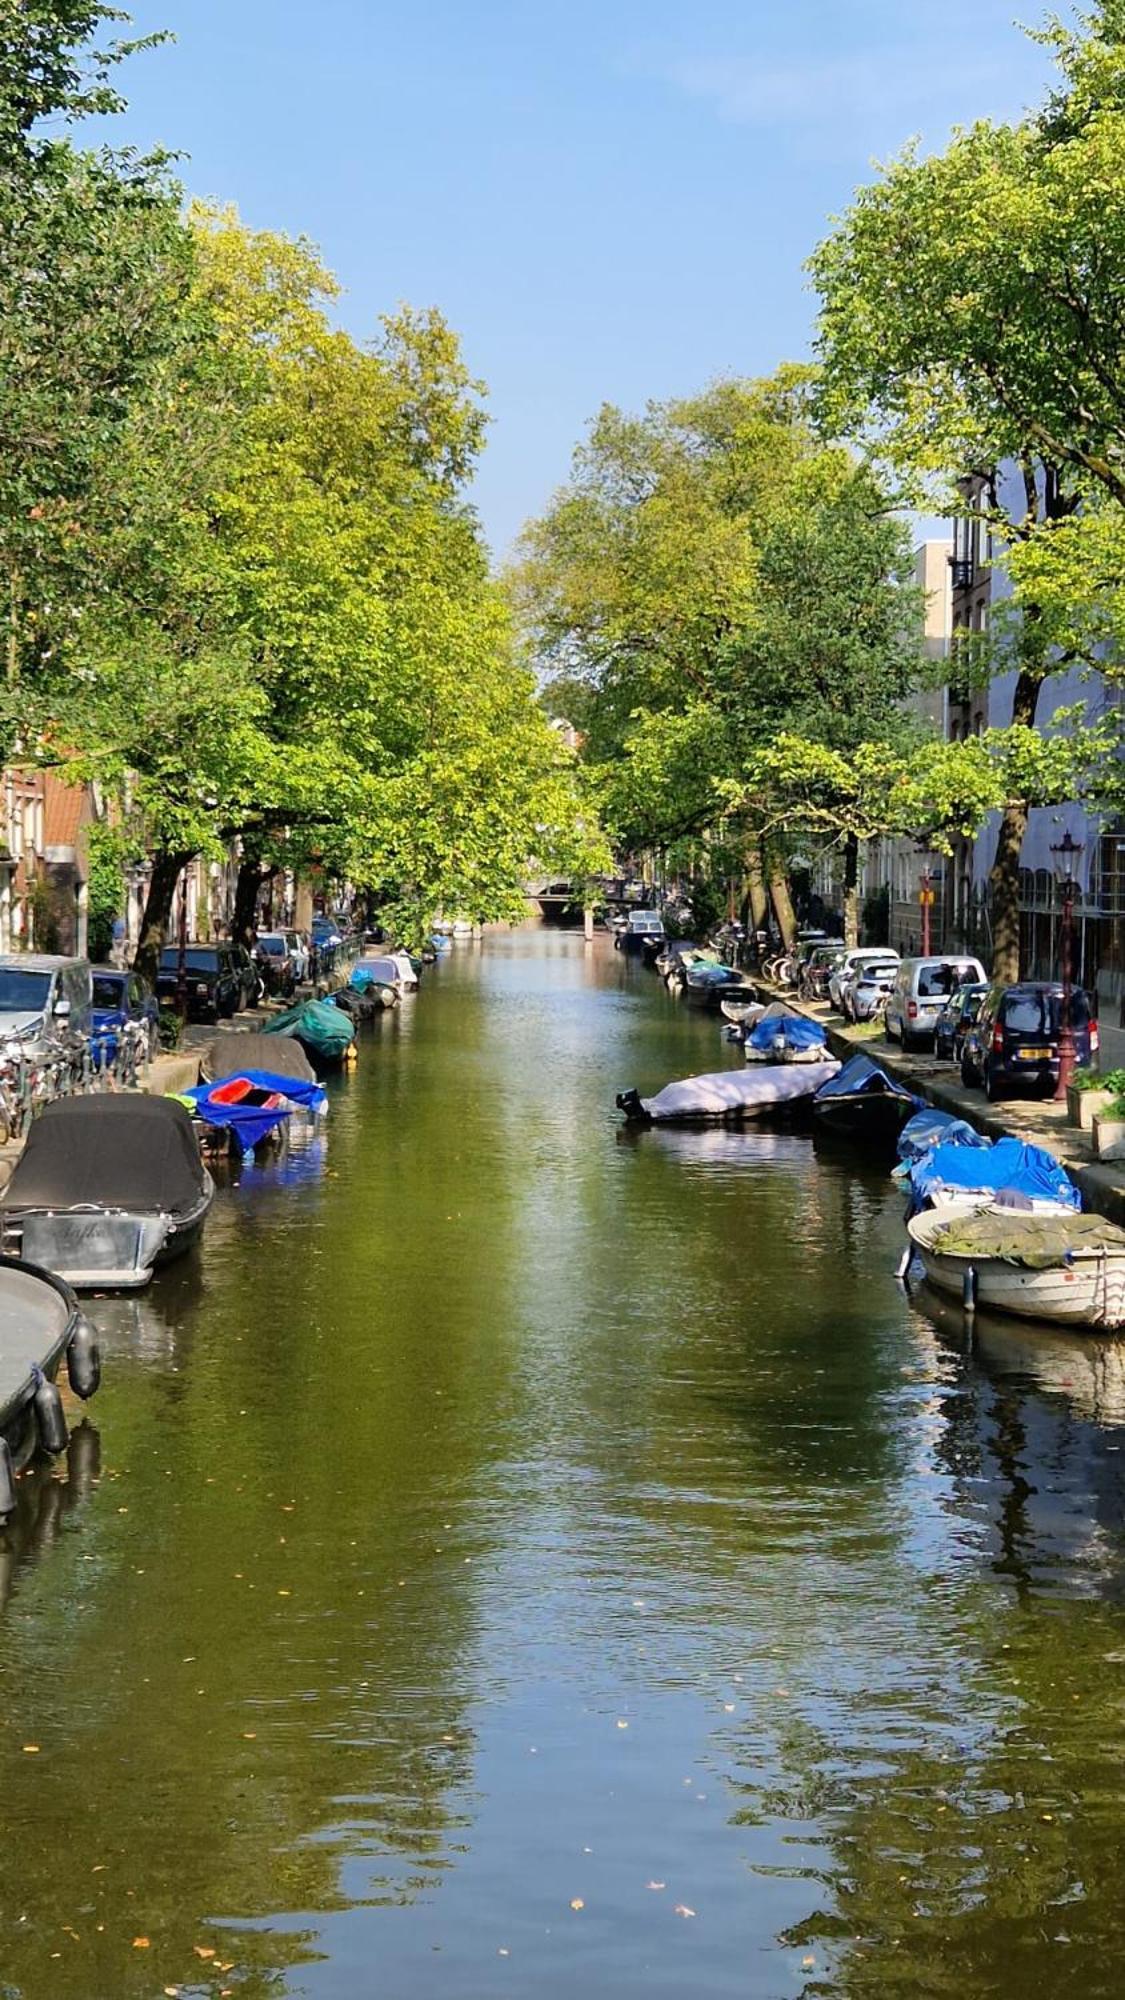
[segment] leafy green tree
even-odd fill
[[[1060,84],[1039,113],[1017,125],[975,124],[935,157],[908,151],[864,191],[811,262],[820,295],[821,416],[830,433],[861,436],[888,459],[916,496],[935,483],[953,512],[982,494],[985,519],[1012,587],[1011,606],[997,618],[991,645],[967,648],[967,663],[986,675],[1015,668],[1013,727],[1026,732],[1043,720],[1043,690],[1061,663],[1077,661],[1118,677],[1125,559],[1125,376],[1120,301],[1125,269],[1125,17],[1119,0],[1103,0],[1073,33],[1056,24],[1044,35],[1059,60]],[[996,977],[1015,978],[1019,968],[1019,865],[1030,808],[1065,798],[1051,780],[1004,805],[991,887]]]
[[[722,382],[695,399],[650,407],[641,419],[604,409],[576,460],[571,485],[527,535],[512,587],[532,644],[552,679],[548,696],[586,732],[588,756],[601,770],[607,819],[623,843],[660,846],[693,832],[739,839],[745,864],[756,854],[767,818],[743,780],[753,754],[783,732],[842,753],[895,730],[898,706],[918,680],[922,662],[920,611],[905,533],[876,477],[844,450],[819,444],[810,425],[811,372],[789,367],[767,382]],[[854,834],[848,834],[850,868],[855,873]]]

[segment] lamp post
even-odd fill
[[[928,958],[931,954],[931,914],[935,901],[935,894],[933,886],[933,851],[925,842],[918,842],[916,851],[923,861],[919,891],[919,901],[922,913],[922,955]]]
[[[1061,974],[1063,990],[1058,1043],[1059,1049],[1059,1073],[1055,1096],[1056,1101],[1064,1101],[1076,1067],[1077,1055],[1072,1018],[1073,952],[1073,911],[1079,888],[1077,869],[1084,848],[1067,829],[1062,841],[1050,847],[1062,899]]]

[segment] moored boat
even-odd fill
[[[973,1296],[983,1307],[1025,1318],[1106,1329],[1125,1326],[1125,1231],[1101,1217],[1058,1208],[1051,1212],[1028,1213],[1001,1206],[980,1206],[937,1208],[911,1217],[906,1228],[929,1281],[943,1292],[959,1297]]]
[[[301,1044],[312,1061],[326,1066],[343,1062],[354,1042],[355,1028],[344,1010],[327,1001],[308,1000],[280,1015],[267,1025],[265,1032],[270,1037],[293,1037]]]
[[[719,1012],[724,998],[730,994],[748,992],[752,998],[754,989],[745,976],[737,969],[720,962],[691,964],[686,967],[683,982],[684,998],[692,1005],[702,1007],[714,1012]]]
[[[61,1099],[45,1107],[31,1127],[25,1149],[12,1174],[0,1208],[4,1250],[41,1265],[77,1289],[137,1289],[149,1283],[155,1270],[191,1247],[201,1233],[214,1193],[187,1110],[178,1100],[125,1094]]]
[[[290,1037],[268,1036],[262,1033],[233,1031],[216,1036],[206,1051],[201,1066],[201,1080],[215,1082],[244,1073],[248,1069],[267,1070],[283,1077],[311,1084],[316,1082],[315,1072],[300,1042]]]
[[[813,1107],[814,1117],[820,1129],[870,1145],[893,1147],[904,1125],[921,1107],[921,1100],[865,1054],[859,1052],[818,1089]]]
[[[747,1119],[797,1115],[811,1102],[827,1067],[787,1065],[775,1067],[747,1068],[695,1076],[668,1085],[652,1098],[642,1099],[636,1089],[619,1094],[615,1102],[630,1123],[643,1125],[659,1123],[729,1122],[736,1123]]]
[[[67,1446],[67,1427],[56,1379],[65,1359],[70,1387],[84,1401],[96,1392],[100,1379],[100,1359],[95,1335],[70,1287],[56,1275],[20,1259],[0,1256],[0,1520],[12,1512],[16,1502],[11,1477],[41,1448],[55,1455]]]
[[[829,1059],[826,1031],[821,1024],[774,1003],[746,1034],[744,1044],[747,1061],[761,1063],[822,1063]]]
[[[224,1132],[239,1152],[253,1151],[285,1135],[294,1116],[313,1124],[326,1108],[327,1092],[315,1079],[308,1082],[273,1071],[244,1068],[224,1078],[183,1093],[184,1101],[190,1101],[194,1115],[206,1130]]]
[[[1010,1135],[995,1142],[963,1143],[955,1138],[933,1148],[910,1164],[908,1171],[913,1209],[918,1210],[956,1205],[960,1210],[975,1203],[983,1208],[1001,1199],[1026,1211],[1081,1210],[1081,1194],[1059,1162],[1046,1150]]]

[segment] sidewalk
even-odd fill
[[[829,1048],[842,1060],[862,1051],[933,1106],[961,1117],[992,1139],[1010,1135],[1045,1148],[1063,1165],[1082,1192],[1085,1206],[1125,1227],[1125,1163],[1101,1164],[1094,1159],[1091,1137],[1068,1124],[1065,1105],[1043,1100],[1015,1099],[991,1105],[982,1091],[965,1089],[954,1067],[922,1053],[903,1053],[896,1044],[887,1041],[881,1028],[852,1027],[826,1003],[799,1002],[757,980],[762,996],[785,1001],[795,1011],[826,1026]],[[1109,1029],[1104,1034],[1101,1062],[1103,1072],[1125,1065],[1125,1030]]]

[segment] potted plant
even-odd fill
[[[1100,1160],[1114,1161],[1125,1160],[1125,1096],[1113,1096],[1104,1111],[1095,1115],[1093,1126],[1093,1139],[1095,1155]]]
[[[1096,1117],[1107,1112],[1116,1097],[1125,1098],[1125,1070],[1116,1070],[1103,1075],[1095,1071],[1083,1069],[1076,1072],[1067,1092],[1068,1119],[1070,1124],[1086,1132],[1092,1132]]]

